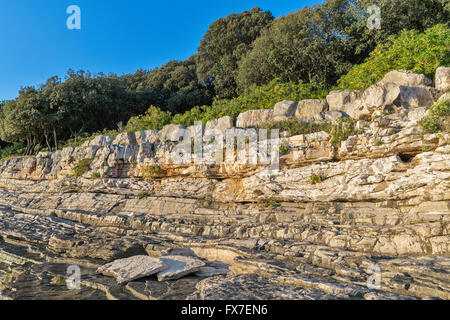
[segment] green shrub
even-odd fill
[[[398,133],[398,130],[397,130],[393,128],[389,130],[389,135],[393,135]]]
[[[336,124],[332,125],[329,131],[329,133],[331,137],[331,143],[336,146],[340,146],[342,142],[347,140],[350,136],[352,136],[356,134],[355,129],[355,127],[353,119],[349,118],[339,118]]]
[[[87,172],[90,171],[90,166],[93,160],[94,159],[82,159],[73,170],[74,172],[73,176],[76,177],[80,177]]]
[[[312,174],[310,177],[310,183],[313,184],[317,184],[322,182],[326,180],[327,178],[326,176],[319,174]]]
[[[389,72],[395,70],[411,70],[425,75],[433,80],[436,69],[440,66],[448,66],[450,63],[450,33],[448,25],[438,24],[422,33],[415,30],[404,31],[398,36],[391,36],[387,42],[377,46],[364,63],[354,66],[348,74],[342,77],[338,82],[339,89],[346,89],[357,90],[366,88],[380,81]]]
[[[101,176],[101,174],[97,172],[93,172],[91,175],[91,178],[95,179],[99,179]]]
[[[374,145],[378,147],[383,145],[384,143],[380,140],[376,140],[374,143]]]
[[[142,176],[144,180],[150,181],[154,180],[154,178],[158,177],[164,174],[165,173],[163,169],[158,165],[156,164],[152,164],[154,165],[150,165],[144,166],[141,170]]]
[[[139,131],[152,130],[160,130],[166,125],[170,124],[172,119],[172,114],[168,111],[164,111],[151,105],[144,115],[133,117],[129,120],[125,128],[126,132],[134,133]]]
[[[280,203],[272,200],[271,201],[267,201],[264,203],[264,207],[269,208],[267,209],[271,210],[276,207],[280,207],[281,205]]]
[[[430,108],[428,116],[422,119],[419,123],[426,131],[432,133],[436,133],[442,131],[449,131],[448,124],[446,127],[445,123],[447,123],[450,116],[450,100],[446,100],[441,102]]]
[[[192,125],[197,121],[202,121],[204,126],[206,123],[205,119],[204,121],[206,110],[210,107],[206,106],[197,106],[182,114],[177,114],[173,117],[172,122],[172,124],[180,124],[186,126],[184,127],[188,127]]]
[[[327,132],[331,129],[331,125],[327,123],[317,123],[311,122],[299,121],[292,119],[279,122],[271,122],[264,125],[264,128],[270,130],[277,129],[281,131],[287,131],[289,136],[292,136],[304,134],[308,134],[323,131]]]
[[[289,147],[284,145],[282,146],[280,146],[279,150],[279,154],[281,155],[285,155],[289,153]]]
[[[138,198],[141,199],[143,199],[149,196],[149,193],[147,192],[141,192],[138,194]]]
[[[0,160],[4,160],[11,157],[23,155],[24,151],[25,153],[26,145],[21,142],[17,142],[13,144],[2,149],[0,149]]]

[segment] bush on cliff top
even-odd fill
[[[428,116],[422,119],[419,123],[427,132],[434,133],[442,131],[450,132],[449,117],[450,119],[450,100],[446,100],[437,104],[430,109]]]
[[[440,66],[446,66],[450,65],[450,31],[448,25],[439,24],[421,33],[415,30],[405,31],[398,36],[391,36],[387,42],[377,46],[364,63],[354,66],[350,72],[338,81],[338,89],[344,89],[357,90],[366,88],[380,81],[389,72],[395,70],[409,70],[424,74],[433,80],[436,69]]]

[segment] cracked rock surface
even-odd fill
[[[281,157],[279,171],[267,171],[264,166],[233,164],[210,165],[205,164],[176,165],[169,159],[174,143],[162,143],[160,139],[169,135],[177,126],[168,127],[163,130],[122,135],[117,139],[101,136],[80,147],[32,157],[10,159],[0,162],[0,299],[307,299],[450,299],[450,136],[448,132],[427,133],[417,123],[430,106],[397,106],[388,114],[380,113],[386,106],[367,105],[371,92],[386,94],[391,85],[380,84],[363,94],[346,92],[334,93],[329,102],[334,109],[340,109],[340,100],[351,101],[344,107],[349,108],[365,99],[364,112],[381,115],[371,122],[360,120],[355,122],[360,134],[351,136],[338,147],[330,143],[331,137],[324,132],[281,138],[288,152]],[[404,94],[426,94],[427,100],[434,99],[435,92],[423,78],[407,73],[404,81],[394,80],[404,76],[401,72],[390,75],[388,81],[399,81]],[[272,111],[246,113],[239,118],[243,126],[252,126],[272,116]],[[78,179],[72,176],[74,167],[85,158],[93,159],[88,172]],[[73,281],[72,266],[80,269],[80,289],[69,290],[67,281]],[[159,165],[160,171],[151,179],[143,180],[142,169],[149,165]],[[224,130],[232,126],[233,118],[208,124]],[[277,116],[295,116],[294,108],[306,103],[288,104],[288,112],[278,112]],[[323,102],[317,112],[323,112],[327,105]],[[312,183],[313,175],[325,178]],[[421,90],[404,89],[412,85]],[[396,101],[408,100],[408,95]]]

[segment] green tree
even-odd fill
[[[166,125],[171,123],[172,117],[171,113],[167,111],[163,111],[155,106],[151,106],[144,115],[133,117],[129,120],[125,128],[127,132],[134,133],[138,131],[153,130],[158,130],[162,129]]]
[[[307,82],[334,83],[339,75],[349,70],[352,64],[353,45],[347,37],[343,37],[340,32],[343,22],[349,20],[347,12],[348,5],[346,1],[333,1],[332,5],[328,3],[304,8],[294,13],[279,18],[267,29],[263,31],[261,37],[255,40],[253,48],[240,63],[238,74],[238,83],[241,91],[253,84],[262,85],[269,83],[273,78],[279,78],[285,82],[293,82],[302,81]]]
[[[248,11],[236,14],[232,14],[224,18],[219,19],[211,25],[201,41],[196,58],[197,64],[197,71],[201,82],[208,85],[213,84],[217,97],[222,98],[231,98],[237,96],[237,83],[236,83],[238,63],[252,47],[254,40],[260,36],[262,30],[272,23],[273,17],[269,11],[263,11],[256,7]]]

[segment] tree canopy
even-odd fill
[[[385,73],[394,69],[407,69],[422,73],[432,78],[437,66],[450,66],[449,49],[449,25],[450,0],[328,0],[275,19],[271,13],[256,7],[250,10],[230,15],[213,22],[201,40],[196,53],[186,60],[172,60],[160,67],[149,70],[141,69],[132,74],[118,75],[69,70],[65,78],[52,77],[38,87],[27,86],[20,89],[17,99],[0,102],[0,156],[20,152],[30,154],[43,148],[56,149],[69,142],[75,144],[97,132],[114,133],[116,128],[134,131],[149,128],[159,128],[171,122],[189,125],[198,120],[205,122],[225,115],[236,116],[241,112],[251,109],[270,108],[278,101],[288,99],[323,98],[330,88],[360,89],[369,86],[382,78]],[[369,5],[377,4],[380,9],[381,29],[368,28]]]
[[[256,7],[248,11],[236,14],[232,14],[224,18],[219,19],[211,25],[201,41],[196,57],[197,65],[197,71],[201,82],[214,86],[216,96],[220,98],[231,98],[236,96],[237,92],[237,85],[236,80],[238,63],[252,47],[254,40],[259,37],[263,29],[267,27],[274,19],[271,13],[267,11],[263,11]]]

